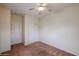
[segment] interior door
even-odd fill
[[[11,25],[11,44],[17,44],[22,42],[22,16],[13,14],[12,16]]]

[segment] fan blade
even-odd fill
[[[43,13],[41,11],[37,13],[40,15]]]
[[[35,8],[31,8],[28,10],[33,10]]]

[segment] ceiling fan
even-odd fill
[[[44,12],[48,12],[52,11],[48,8],[48,4],[46,3],[39,3],[37,4],[33,7],[28,10],[33,11],[38,11],[39,16],[40,15]]]

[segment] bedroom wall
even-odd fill
[[[25,41],[25,45],[38,41],[39,41],[39,37],[38,24],[38,19],[37,18],[27,14],[25,14],[24,19],[24,31],[25,37],[24,35],[25,38],[24,43]]]
[[[79,55],[79,5],[78,4],[73,6],[68,7],[61,11],[57,13],[53,13],[40,19],[40,37],[41,41],[46,43],[52,46],[54,46],[61,49],[65,51],[67,51],[73,54],[78,55]]]
[[[10,37],[10,27],[11,15],[10,9],[6,8],[7,7],[0,6],[0,53],[6,51],[10,50],[10,40],[11,42]]]

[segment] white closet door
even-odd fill
[[[22,16],[18,15],[12,15],[12,19],[11,24],[12,22],[11,27],[12,27],[11,30],[11,43],[14,44],[21,43],[22,41]]]

